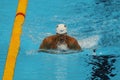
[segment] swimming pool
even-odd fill
[[[120,31],[119,33],[120,27],[120,10],[119,12],[120,5],[120,1],[118,0],[79,0],[74,1],[72,0],[58,0],[60,1],[53,0],[47,1],[49,0],[29,0],[28,3],[26,18],[23,27],[19,54],[17,58],[15,70],[13,79],[16,80],[119,80],[120,76],[119,61],[120,63]],[[43,39],[48,36],[51,35],[55,34],[55,29],[57,24],[59,24],[60,23],[65,23],[68,27],[68,34],[74,37],[78,40],[82,40],[91,36],[92,36],[96,35],[100,37],[100,39],[97,46],[93,47],[89,49],[85,49],[81,52],[77,52],[73,54],[52,54],[40,52],[38,53],[37,51]],[[2,78],[4,69],[5,62],[9,45],[9,41],[11,36],[12,28],[14,21],[14,17],[17,7],[17,5],[18,1],[14,0],[12,1],[14,2],[10,2],[7,0],[3,1],[0,1],[0,17],[2,17],[0,20],[1,24],[0,31],[1,32],[0,45],[2,45],[0,48],[0,78]],[[93,55],[93,53],[92,49],[93,49],[96,48],[96,55]],[[8,5],[6,7],[6,4],[10,4]]]

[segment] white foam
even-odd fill
[[[67,44],[60,44],[62,45],[57,45],[57,49],[60,50],[68,50]]]
[[[100,38],[99,35],[93,35],[95,36],[91,36],[82,40],[78,40],[78,42],[81,47],[81,48],[85,49],[83,48],[91,48],[96,47]]]

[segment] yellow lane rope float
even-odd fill
[[[26,10],[28,2],[28,0],[19,0],[18,6],[15,19],[13,28],[10,42],[7,56],[5,65],[4,70],[4,71],[3,75],[2,80],[13,80],[15,67],[17,56],[19,52],[20,44],[20,38],[22,31],[22,27],[25,17]]]

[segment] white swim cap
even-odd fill
[[[67,26],[66,28],[65,24],[58,24],[56,29],[56,33],[60,34],[64,34],[67,33]]]

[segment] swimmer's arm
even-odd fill
[[[47,39],[44,39],[42,43],[39,48],[40,49],[47,49],[48,47],[47,43],[48,45]]]
[[[76,50],[81,50],[81,48],[76,39],[73,43],[73,48]]]
[[[69,49],[76,50],[81,50],[81,48],[77,41],[78,40],[72,40],[74,39],[71,40],[67,42]]]

